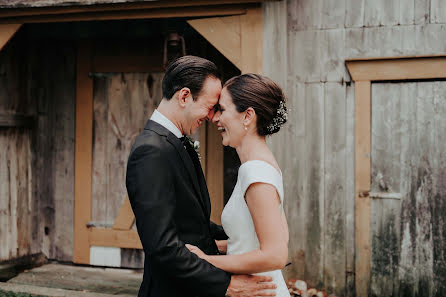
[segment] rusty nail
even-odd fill
[[[359,193],[359,197],[369,197],[369,191],[360,191]]]

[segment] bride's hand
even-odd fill
[[[191,252],[195,254],[200,258],[206,260],[206,254],[197,247],[193,245],[187,244],[185,244],[185,245]]]

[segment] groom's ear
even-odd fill
[[[180,106],[184,107],[186,104],[189,97],[191,97],[191,92],[189,88],[185,87],[178,91],[177,98],[180,105]]]

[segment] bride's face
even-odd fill
[[[244,113],[240,113],[237,111],[230,94],[226,88],[223,88],[220,97],[219,103],[219,107],[215,114],[213,118],[213,122],[217,125],[218,129],[221,133],[222,137],[222,144],[226,146],[230,146],[236,148],[240,145],[242,138],[246,135],[246,131],[243,125]]]

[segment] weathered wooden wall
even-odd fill
[[[35,205],[32,200],[30,139],[29,130],[25,128],[0,128],[0,185],[0,222],[1,226],[0,231],[0,260],[4,260],[29,255],[36,252],[36,243],[32,241],[33,223],[32,221],[35,210]]]
[[[72,261],[73,248],[74,168],[75,103],[76,81],[76,47],[74,42],[66,41],[39,40],[29,48],[31,59],[29,63],[31,70],[28,77],[30,84],[29,96],[36,100],[37,108],[37,120],[34,151],[35,159],[36,188],[35,193],[39,205],[40,215],[39,233],[42,234],[42,250],[49,258],[65,261]]]
[[[294,265],[284,270],[286,277],[295,277],[308,281],[310,285],[341,296],[351,296],[355,295],[354,208],[354,85],[350,80],[344,62],[347,58],[382,57],[439,54],[446,54],[446,0],[357,1],[289,0],[263,4],[264,40],[264,73],[280,83],[286,91],[290,113],[289,121],[281,132],[270,138],[269,143],[279,161],[285,178],[286,210],[290,227],[290,259]],[[396,226],[392,229],[409,232],[391,247],[400,250],[399,259],[410,259],[403,255],[405,250],[409,251],[415,262],[389,264],[381,263],[377,255],[382,254],[375,236],[372,242],[372,293],[379,296],[392,295],[384,292],[396,278],[400,296],[440,296],[444,295],[444,279],[415,272],[406,265],[422,266],[430,272],[435,270],[444,276],[444,253],[446,236],[443,231],[436,230],[436,245],[429,246],[421,236],[419,226],[426,224],[439,224],[444,231],[446,227],[434,213],[421,211],[421,205],[444,209],[444,185],[436,186],[436,191],[441,194],[435,198],[433,185],[428,187],[432,193],[424,196],[429,198],[414,208],[418,200],[410,198],[402,202],[401,211],[390,216],[396,208],[378,207],[379,201],[374,202],[373,212],[384,212],[372,224],[373,236],[380,234],[379,226]],[[428,177],[425,183],[421,177],[416,179],[422,184],[428,183],[429,179],[444,180],[444,173],[436,172],[426,163],[420,166]],[[445,105],[444,85],[435,87],[424,87],[421,97],[437,89],[437,105]],[[411,87],[402,83],[403,93],[394,95],[401,100],[406,96],[416,99],[416,95],[408,91]],[[428,250],[429,257],[425,260],[430,263],[434,254],[438,256],[436,264],[421,264],[420,254]],[[390,267],[398,276],[391,275],[392,282],[377,275]],[[397,180],[416,186],[415,178],[408,173]],[[440,143],[432,141],[425,144],[425,153],[430,150],[440,150]],[[404,223],[409,213],[419,223],[411,222],[408,231],[404,231]],[[391,152],[380,160],[381,164],[391,162],[395,152]],[[404,139],[405,135],[397,129],[387,136]],[[373,127],[373,135],[386,133],[380,125]],[[429,163],[435,159],[440,169],[443,156],[430,156]],[[379,99],[374,87],[372,94],[374,102]],[[414,137],[419,134],[412,131],[404,131]]]
[[[0,187],[1,198],[8,197],[0,202],[0,221],[21,223],[20,219],[31,223],[17,230],[5,224],[0,233],[0,242],[24,235],[32,245],[32,252],[22,248],[18,255],[14,243],[2,245],[0,260],[14,258],[27,253],[43,252],[48,258],[64,261],[73,261],[74,191],[75,110],[77,39],[82,38],[92,39],[94,68],[102,73],[89,73],[93,83],[94,106],[93,145],[92,222],[112,226],[118,212],[126,195],[125,184],[125,168],[129,150],[134,138],[142,128],[161,98],[162,60],[163,37],[160,28],[171,27],[184,32],[188,54],[208,57],[217,63],[227,79],[235,73],[235,67],[184,21],[177,20],[159,21],[146,21],[43,24],[24,25],[0,53],[0,124],[4,113],[11,115],[26,115],[33,119],[31,126],[25,129],[7,128],[1,138],[1,149],[5,148],[0,161],[10,159],[29,160],[29,171],[21,171],[17,180],[26,180],[26,173],[31,185],[30,196],[20,196],[19,204],[9,191],[12,180],[2,169],[9,167],[8,163],[1,162],[2,173]],[[112,253],[120,256],[120,261],[113,261],[113,266],[143,267],[143,251],[117,248]],[[151,69],[144,73],[135,73],[133,65],[145,59],[150,63],[136,66]],[[21,158],[27,156],[25,146],[21,152],[14,149],[18,142],[28,144],[30,152],[28,159]],[[16,218],[10,207],[11,202],[17,204],[20,218]],[[22,202],[30,199],[29,209],[24,213]],[[114,248],[100,247],[93,252],[109,251]],[[10,155],[19,153],[24,156]],[[98,265],[109,265],[105,262]]]
[[[1,249],[5,249],[2,259],[10,259],[35,253],[42,252],[49,258],[67,261],[72,261],[74,182],[74,109],[75,87],[75,47],[73,43],[65,41],[34,40],[28,36],[26,28],[22,29],[0,53],[0,113],[9,115],[30,116],[32,120],[31,125],[20,129],[14,127],[2,128],[2,153],[4,158],[0,161],[2,168],[2,180],[0,184],[2,205],[8,206],[9,210],[0,214],[0,220],[11,220],[16,222],[17,228],[5,231],[13,225],[2,224]],[[26,191],[22,189],[20,195],[15,194],[10,186],[14,186],[16,182],[20,189],[26,186]],[[20,237],[18,244],[3,245],[4,240],[11,240]],[[6,174],[15,170],[5,181]]]
[[[31,148],[32,127],[21,127],[20,123],[8,120],[9,124],[0,125],[0,247],[0,261],[29,255],[40,251],[40,245],[34,241],[33,235],[37,230],[37,226],[34,221],[34,214],[37,209],[37,204],[33,197],[33,172]],[[35,105],[29,101],[23,88],[23,83],[20,79],[24,69],[19,62],[23,57],[23,53],[18,50],[19,44],[16,42],[7,46],[0,54],[0,114],[3,118],[35,114]]]

